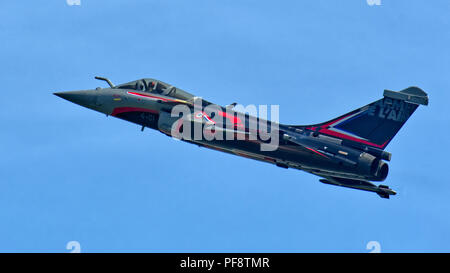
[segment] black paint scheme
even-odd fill
[[[107,78],[97,78],[108,82],[111,88],[98,88],[94,90],[85,90],[54,93],[58,96],[91,109],[140,125],[142,130],[147,127],[160,131],[167,135],[201,146],[274,164],[283,168],[296,168],[322,177],[322,183],[374,192],[381,197],[386,198],[397,193],[385,185],[377,185],[369,181],[382,181],[386,179],[389,169],[387,162],[391,160],[391,154],[384,150],[388,144],[420,104],[428,105],[428,95],[418,87],[410,87],[398,92],[385,89],[383,98],[365,106],[323,123],[311,125],[287,125],[276,123],[269,123],[266,129],[261,128],[260,121],[264,121],[248,114],[233,110],[235,104],[224,107],[216,106],[215,111],[209,112],[197,107],[198,98],[187,92],[156,79],[143,79],[115,86]],[[192,127],[201,122],[202,131],[206,130],[216,135],[222,135],[224,139],[195,139],[193,135],[183,134],[183,128],[189,123]],[[261,144],[269,144],[268,135],[278,138],[276,149],[265,151],[261,151]],[[171,112],[178,104],[189,108],[189,115],[172,116]],[[231,140],[224,140],[227,133],[241,138]],[[204,107],[214,105],[201,99],[200,106]],[[180,135],[174,136],[173,130],[177,125]],[[256,139],[249,136],[256,135]]]

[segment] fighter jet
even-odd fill
[[[139,125],[141,129],[150,128],[186,142],[212,149],[269,163],[284,168],[299,169],[321,177],[319,181],[326,184],[373,192],[385,199],[397,193],[386,185],[376,184],[386,179],[389,169],[387,161],[391,161],[391,153],[384,150],[419,105],[428,105],[428,94],[416,86],[399,91],[384,90],[383,98],[331,120],[311,125],[288,125],[275,122],[238,110],[235,103],[225,106],[219,106],[195,96],[181,89],[156,79],[146,78],[114,86],[108,78],[94,77],[105,82],[110,86],[103,88],[53,93],[58,96],[69,101],[104,114],[125,120]]]

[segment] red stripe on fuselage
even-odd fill
[[[340,138],[342,138],[365,144],[376,147],[380,148],[384,148],[389,140],[388,140],[384,143],[380,145],[370,142],[360,139],[350,136],[340,133],[331,130],[325,129],[320,129],[319,132]]]
[[[322,156],[326,158],[328,158],[328,157],[321,153],[311,148],[307,147],[304,147],[307,149],[313,152]]]
[[[240,124],[242,122],[240,118],[233,115],[225,112],[219,111],[218,114],[229,119],[233,124]]]
[[[168,99],[157,96],[156,96],[145,94],[134,92],[130,92],[130,91],[126,93],[138,96],[152,98],[167,102],[169,101],[173,102],[177,102],[176,100]]]

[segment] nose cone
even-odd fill
[[[97,98],[97,91],[95,90],[83,90],[79,91],[57,92],[53,94],[55,95],[69,101],[85,107],[91,108],[95,107],[96,102]]]

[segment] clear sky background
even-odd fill
[[[0,7],[0,252],[67,252],[66,243],[78,240],[82,252],[367,252],[368,241],[379,241],[382,252],[450,252],[450,187],[449,183],[450,85],[450,1],[381,0],[381,6],[369,6],[365,0],[254,1],[166,0],[139,1],[81,0],[81,6],[68,6],[65,0],[42,1],[2,1]],[[290,124],[309,124],[328,120],[380,98],[384,89],[398,90],[417,85],[430,94],[430,106],[419,108],[387,148],[393,155],[386,184],[399,192],[388,201],[370,193],[321,184],[315,176],[296,170],[289,170],[179,142],[150,129],[141,132],[138,126],[81,107],[54,96],[52,92],[95,88],[106,84],[93,79],[96,75],[109,77],[116,84],[152,76],[222,105],[236,101],[242,104],[280,104],[280,122]]]

